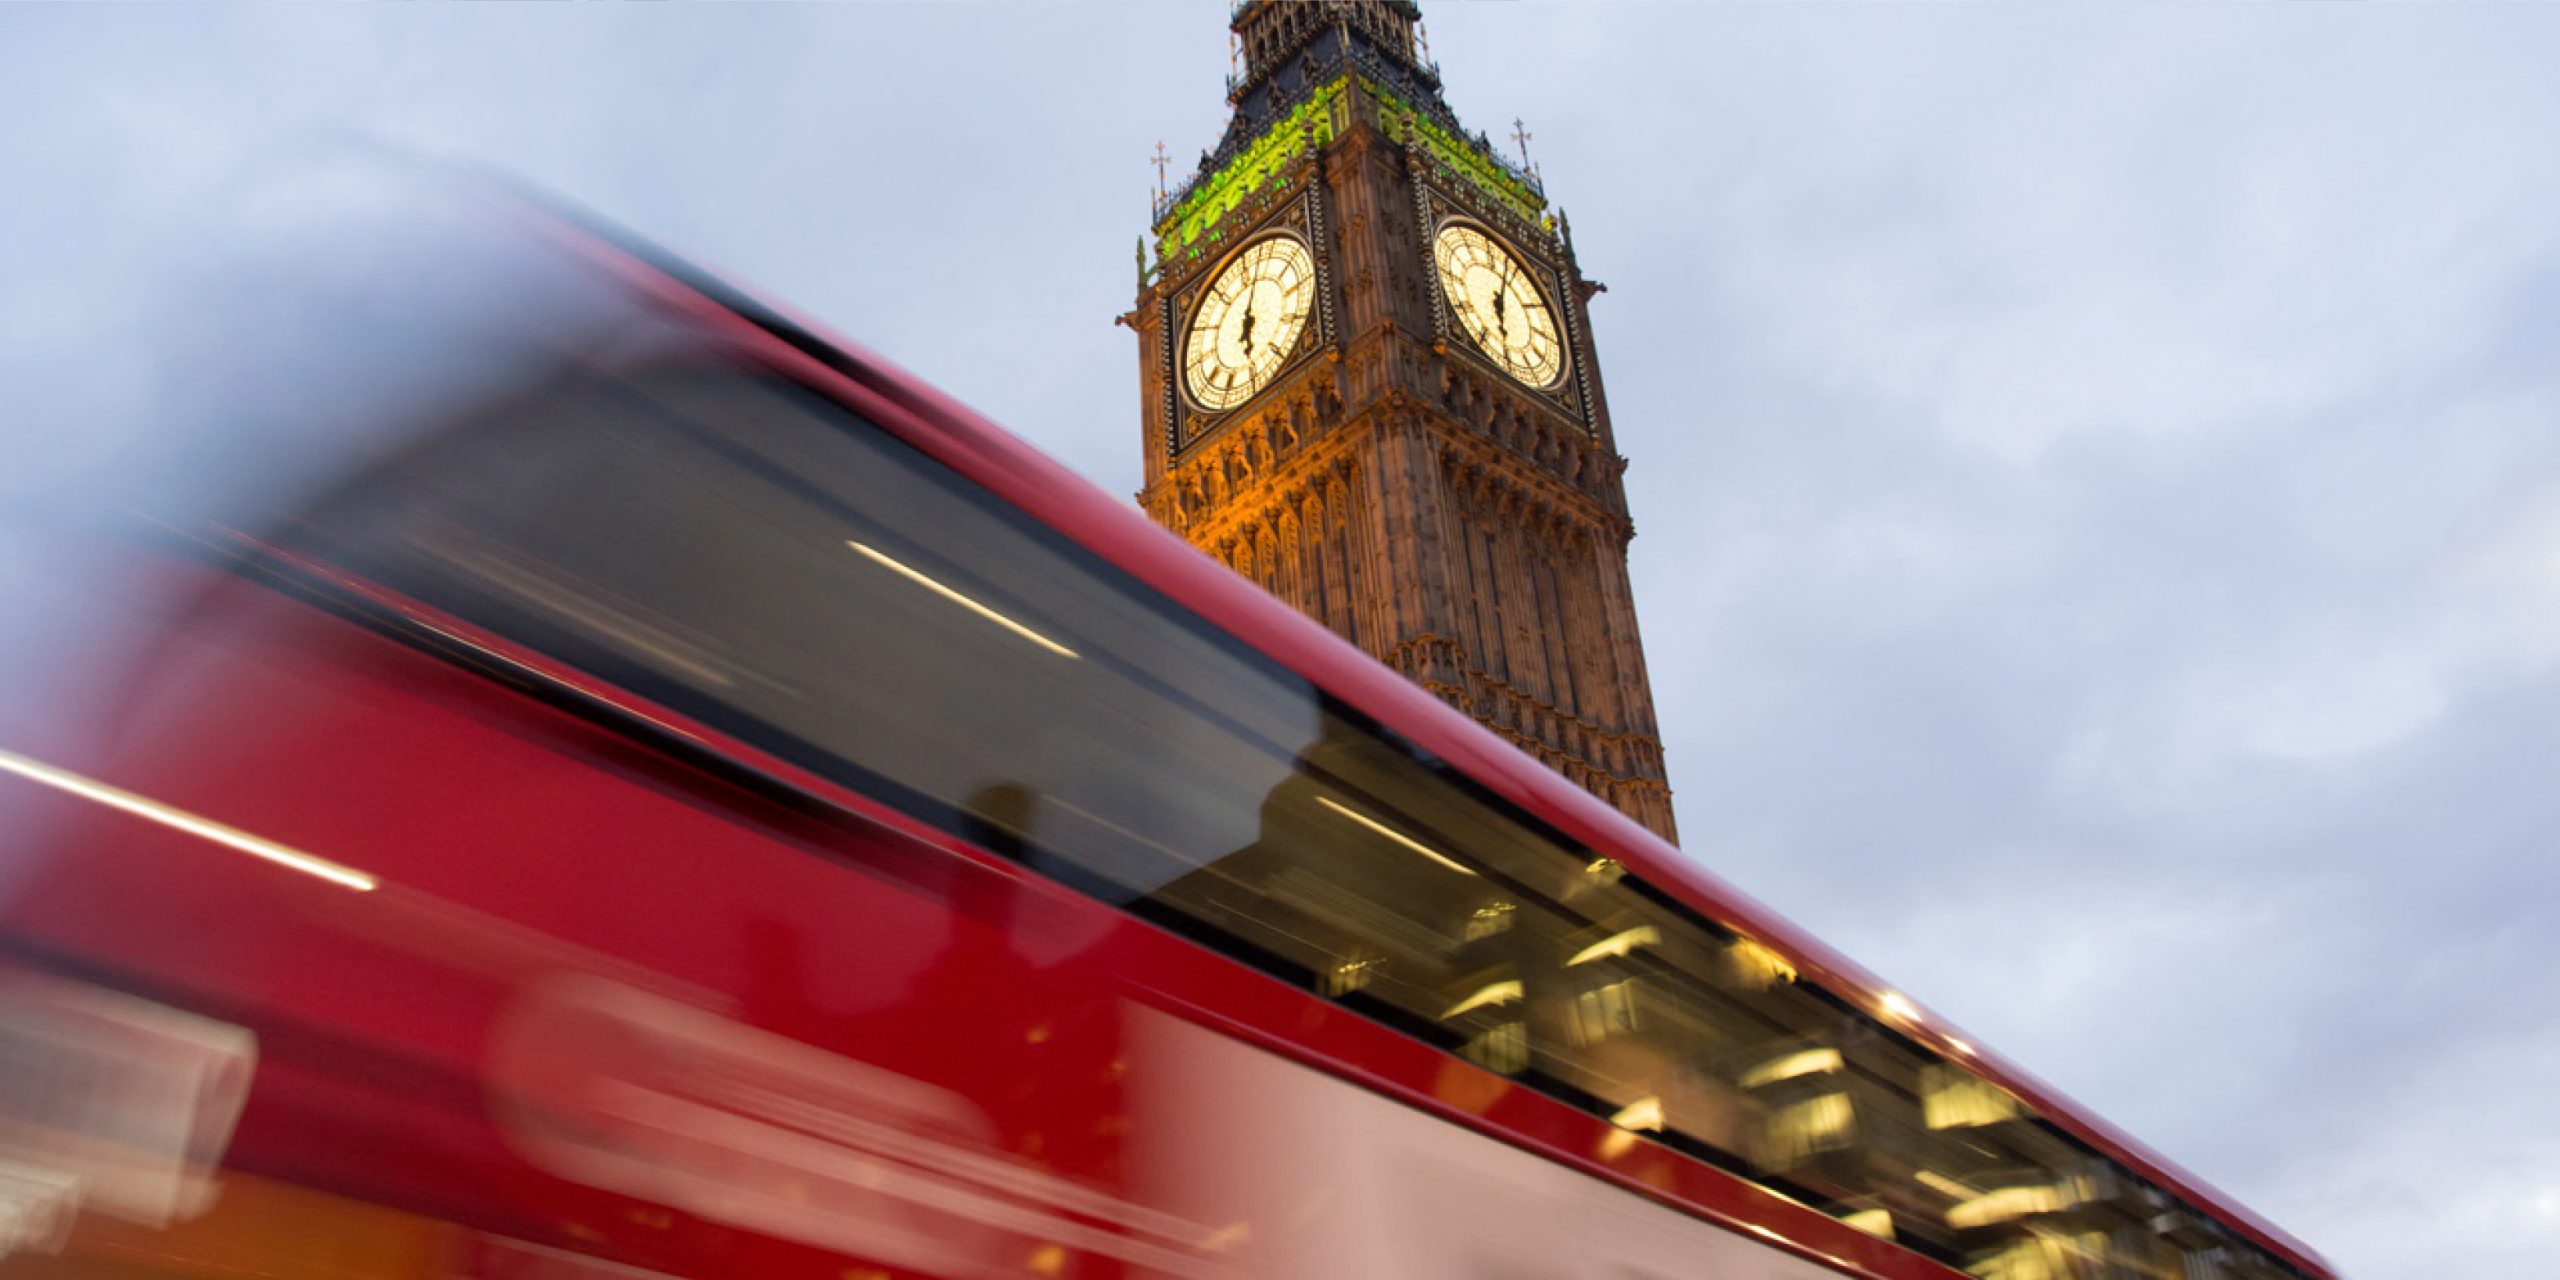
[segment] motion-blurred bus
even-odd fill
[[[2312,1251],[1971,1043],[1542,766],[931,388],[623,239],[469,201],[357,252],[287,227],[264,274],[208,278],[160,411],[185,424],[78,486],[14,498],[0,534],[0,1277],[1560,1277],[2329,1279]]]

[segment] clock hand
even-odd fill
[[[1498,331],[1507,339],[1506,297],[1507,287],[1498,287],[1493,299]]]

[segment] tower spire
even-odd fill
[[[1419,38],[1420,9],[1410,0],[1246,0],[1235,8],[1231,28],[1231,58],[1240,51],[1241,70],[1230,69],[1230,97],[1238,112],[1230,136],[1240,127],[1255,132],[1322,85],[1355,68],[1402,98],[1425,101],[1442,113],[1438,76],[1430,67]]]

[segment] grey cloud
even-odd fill
[[[1427,14],[1454,108],[1497,137],[1518,115],[1604,295],[1594,319],[1638,519],[1638,592],[1690,851],[2368,1278],[2528,1273],[2560,1247],[2560,1125],[2546,1085],[2560,1054],[2551,835],[2560,825],[2560,419],[2560,83],[2547,73],[2560,14],[2530,9],[1431,5]],[[117,340],[154,285],[118,238],[242,157],[309,135],[373,135],[515,171],[720,267],[946,385],[1119,494],[1137,485],[1135,350],[1109,318],[1127,306],[1155,141],[1189,157],[1223,124],[1224,36],[1212,6],[854,7],[817,10],[0,10],[0,108],[17,120],[0,160],[43,192],[0,205],[0,375],[63,422],[127,414],[151,375]]]

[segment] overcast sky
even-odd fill
[[[2532,8],[1458,6],[1425,9],[1452,107],[1498,137],[1518,115],[1601,296],[1592,320],[1629,474],[1638,598],[1689,852],[2367,1279],[2547,1275],[2560,1234],[2560,228],[2560,9]],[[0,395],[13,431],[59,435],[150,396],[130,321],[154,280],[124,247],[230,166],[319,137],[378,139],[523,175],[753,285],[953,390],[1119,495],[1139,482],[1137,344],[1110,319],[1130,305],[1156,143],[1194,157],[1223,126],[1224,4],[1176,7],[0,9]]]

